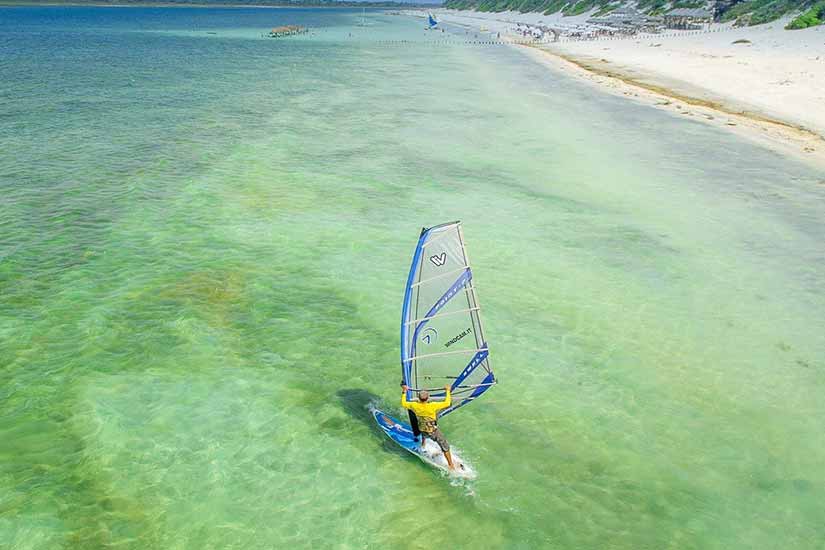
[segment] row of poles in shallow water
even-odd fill
[[[448,45],[535,45],[548,43],[550,42],[532,41],[506,41],[502,40],[486,41],[439,40],[433,41],[400,40],[396,41],[390,40],[388,41],[368,41],[372,44],[385,45],[396,45],[400,46],[411,45],[431,45],[435,46]]]
[[[439,40],[359,40],[360,43],[397,46],[425,45],[442,46],[448,45],[481,46],[516,45],[533,46],[557,43],[582,42],[595,42],[629,40],[651,40],[686,37],[738,30],[733,28],[717,28],[685,32],[652,34],[647,33],[632,35],[602,36],[592,37],[561,37],[557,40],[549,39],[504,40],[500,39],[484,40],[449,39]]]
[[[696,31],[674,34],[647,34],[597,37],[593,38],[581,38],[567,37],[556,40],[548,39],[504,40],[500,39],[490,40],[452,40],[448,39],[442,40],[390,40],[364,41],[372,44],[401,46],[414,45],[432,45],[436,46],[447,45],[513,45],[534,46],[558,43],[581,42],[592,42],[626,40],[653,40],[667,38],[675,38],[720,32],[728,29],[715,29],[706,31]]]

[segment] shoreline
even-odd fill
[[[501,34],[501,40],[516,42],[512,46],[551,70],[569,76],[605,92],[680,116],[685,116],[725,130],[773,151],[825,170],[825,115],[817,113],[817,105],[825,103],[825,30],[811,32],[776,30],[772,24],[756,28],[725,29],[703,36],[687,33],[681,36],[662,37],[647,35],[617,40],[602,40],[523,43],[523,38],[512,31],[517,23],[536,25],[537,14],[485,14],[439,9],[439,14],[445,22]],[[749,35],[755,44],[752,50],[733,46],[742,35]],[[559,18],[546,16],[543,23],[553,26]],[[583,17],[569,18],[574,23],[584,23]]]
[[[593,86],[606,93],[618,96],[677,115],[688,116],[707,124],[723,129],[778,153],[796,158],[825,171],[825,137],[811,130],[787,121],[739,108],[732,104],[726,105],[723,99],[710,99],[678,92],[666,86],[641,79],[612,68],[600,67],[597,60],[584,58],[549,50],[541,45],[514,45],[542,65]]]

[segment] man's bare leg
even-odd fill
[[[451,470],[454,470],[454,467],[450,451],[446,451],[445,450],[444,455],[447,461],[448,465]]]

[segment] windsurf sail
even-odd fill
[[[438,21],[434,18],[432,14],[428,14],[428,20],[429,28],[431,28],[435,27],[438,23]]]
[[[467,256],[460,224],[456,221],[422,230],[413,258],[406,286],[402,311],[401,332],[401,363],[404,383],[410,388],[407,398],[412,400],[414,391],[425,389],[436,399],[445,396],[444,386],[450,384],[453,403],[450,407],[441,411],[438,416],[443,416],[476,399],[496,383],[489,361],[489,350],[482,327],[479,304],[473,284],[473,275]]]

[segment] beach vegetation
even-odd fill
[[[551,0],[548,4],[543,13],[546,15],[549,15],[560,11],[569,3],[568,0]]]
[[[791,30],[801,29],[825,24],[825,0],[822,0],[814,5],[808,10],[791,21],[785,28]]]
[[[669,7],[669,2],[666,0],[640,0],[637,4],[637,9],[645,13],[653,15],[657,15],[666,11]]]
[[[573,4],[568,4],[562,11],[563,14],[567,16],[572,16],[579,15],[586,12],[590,9],[589,2],[586,0],[581,0]]]
[[[590,10],[594,7],[594,3],[589,0],[580,0],[573,4],[569,4],[565,7],[563,11],[564,15],[571,16],[579,15],[586,12]]]
[[[671,7],[672,9],[681,8],[688,8],[693,9],[700,8],[704,8],[706,3],[700,0],[677,0],[672,3]]]
[[[638,0],[634,2],[626,0],[445,0],[444,7],[455,9],[463,9],[490,12],[497,12],[512,10],[524,13],[531,12],[543,13],[548,15],[560,12],[568,16],[579,15],[595,9],[594,15],[603,16],[622,6],[632,5],[641,12],[654,16],[661,15],[674,8],[703,8],[707,3],[703,0]],[[731,4],[727,10],[720,15],[720,20],[724,22],[735,21],[737,25],[755,25],[771,22],[785,15],[805,10],[802,14],[791,22],[786,28],[795,29],[822,24],[825,19],[821,6],[825,0],[745,0]]]
[[[737,25],[757,25],[767,23],[775,20],[789,13],[797,11],[810,5],[810,1],[790,0],[747,0],[736,4],[724,13],[721,18],[722,22],[735,21]]]
[[[520,3],[516,4],[515,7],[516,10],[522,13],[537,12],[542,12],[546,10],[551,2],[548,0],[521,0]],[[562,8],[566,1],[562,4],[562,5]]]
[[[594,17],[601,17],[608,14],[609,13],[617,8],[617,6],[609,4],[602,6],[599,10],[594,13]]]

